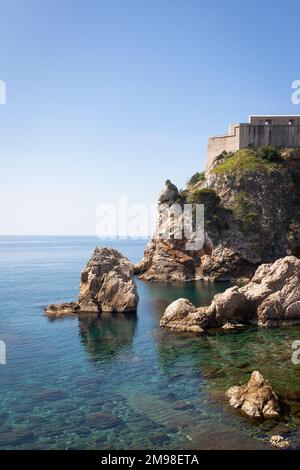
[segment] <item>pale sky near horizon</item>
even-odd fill
[[[300,3],[295,0],[253,0],[249,3],[233,0],[213,0],[209,2],[192,0],[0,0],[0,79],[7,83],[6,105],[0,105],[0,201],[1,217],[0,234],[95,234],[97,222],[96,209],[100,203],[117,203],[119,195],[127,195],[129,203],[154,204],[159,190],[167,178],[182,188],[193,173],[203,169],[208,136],[226,132],[230,122],[246,122],[249,114],[300,114],[300,107],[291,103],[291,82],[300,78],[298,51]]]

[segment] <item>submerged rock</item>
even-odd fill
[[[290,447],[290,442],[279,435],[272,435],[269,441],[271,445],[277,448],[284,449],[286,449]]]
[[[264,378],[260,372],[254,370],[249,380],[245,385],[231,387],[226,393],[230,400],[230,405],[237,409],[238,409],[251,418],[274,418],[279,416],[279,410],[278,399],[272,388],[271,384]]]
[[[187,325],[192,325],[196,330],[197,324],[200,328],[217,327],[221,326],[226,329],[247,324],[256,324],[260,326],[273,327],[283,325],[291,325],[300,324],[300,260],[292,255],[278,260],[272,264],[265,264],[259,267],[250,282],[243,287],[235,286],[220,294],[215,295],[209,307],[195,307],[186,299],[180,299],[170,304],[166,310],[161,320],[161,326],[167,327],[171,329],[182,330]]]
[[[66,316],[70,315],[74,315],[78,313],[79,307],[78,303],[74,302],[64,302],[66,303],[56,304],[52,304],[48,305],[45,309],[45,312],[48,316],[53,317]]]
[[[111,248],[95,248],[94,253],[81,274],[81,279],[79,299],[77,303],[73,302],[60,304],[51,304],[45,309],[45,313],[49,316],[60,316],[73,314],[81,312],[136,312],[139,299],[133,273],[133,265],[128,259],[118,251]]]

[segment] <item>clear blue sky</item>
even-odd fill
[[[300,1],[253,0],[246,2],[240,1],[158,0],[1,0],[0,5],[1,22],[0,35],[0,79],[7,83],[7,104],[0,106],[0,184],[1,234],[94,234],[97,220],[95,214],[98,203],[117,201],[118,195],[127,194],[131,203],[154,203],[164,180],[169,178],[181,188],[194,172],[203,169],[207,137],[226,131],[230,122],[246,121],[248,114],[300,114],[300,107],[291,103],[291,81],[300,79],[299,58]]]

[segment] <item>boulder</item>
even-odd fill
[[[172,205],[176,200],[179,194],[178,189],[176,186],[169,181],[166,181],[164,188],[162,190],[159,195],[158,200],[159,204],[163,204]]]
[[[300,323],[300,260],[294,256],[287,256],[287,257],[279,259],[273,263],[261,265],[257,270],[251,281],[239,290],[246,297],[256,310],[256,323],[261,326],[268,326],[291,325]]]
[[[66,303],[56,304],[52,304],[48,305],[45,309],[45,313],[50,317],[55,317],[73,315],[77,314],[79,309],[79,306],[77,302],[64,302]]]
[[[230,400],[230,405],[252,418],[275,418],[279,416],[279,410],[278,399],[272,388],[271,384],[264,378],[260,372],[254,370],[249,380],[245,385],[231,387],[226,393]]]
[[[136,312],[139,299],[133,273],[133,266],[127,258],[118,251],[111,248],[95,248],[94,253],[81,274],[81,280],[79,298],[78,302],[74,302],[59,304],[52,304],[45,308],[45,313],[49,316],[59,316],[75,314],[82,312]]]
[[[169,329],[184,332],[202,333],[203,331],[200,325],[200,316],[198,312],[199,309],[195,308],[192,303],[187,300],[188,299],[180,298],[179,299],[171,303],[167,308],[161,320],[160,325]]]
[[[285,437],[278,435],[272,435],[269,441],[271,445],[277,448],[282,449],[286,449],[290,447],[290,442],[287,440],[283,438]]]
[[[237,286],[228,289],[224,292],[220,294],[215,294],[211,307],[215,309],[216,318],[216,322],[222,324],[229,322],[236,323],[246,321],[249,319],[251,313],[252,305],[247,298],[239,289]]]

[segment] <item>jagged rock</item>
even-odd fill
[[[177,249],[175,244],[170,241],[160,240],[156,242],[151,241],[146,249],[144,259],[139,264],[135,266],[135,272],[142,279],[150,281],[152,280],[159,281],[184,281],[193,279],[195,277],[194,266],[194,260],[190,253],[185,252],[183,249]]]
[[[77,302],[65,302],[67,303],[56,304],[52,304],[48,305],[45,309],[45,313],[50,317],[55,317],[73,315],[77,314],[79,309],[79,306]]]
[[[180,298],[169,305],[164,314],[161,320],[160,325],[166,327],[171,330],[176,330],[184,332],[203,333],[203,330],[199,324],[200,320],[200,316],[197,309],[186,299]]]
[[[269,441],[271,445],[277,448],[284,449],[286,449],[290,447],[290,442],[279,435],[272,435]]]
[[[95,248],[93,255],[82,272],[81,275],[81,280],[79,300],[79,306],[81,311],[92,312],[117,312],[136,311],[138,302],[138,296],[136,286],[133,277],[133,266],[127,258],[118,251],[111,248]]]
[[[230,400],[230,405],[237,409],[238,409],[251,418],[274,418],[279,416],[279,410],[278,399],[272,388],[270,383],[264,378],[260,372],[254,370],[247,384],[239,386],[232,386],[226,393]]]
[[[257,316],[257,323],[262,326],[272,326],[300,324],[300,260],[294,256],[289,256],[278,260],[271,264],[265,264],[260,266],[257,270],[251,281],[246,285],[239,289],[242,294],[246,296],[250,303],[256,308]]]
[[[212,302],[211,307],[215,309],[216,321],[217,324],[223,324],[229,321],[238,322],[247,321],[251,312],[252,305],[244,294],[240,292],[239,288],[236,286],[228,289],[225,292],[215,295]]]
[[[160,193],[158,199],[159,203],[164,204],[164,203],[169,205],[173,204],[176,200],[178,196],[178,188],[173,184],[169,181],[167,181],[164,187]]]
[[[271,264],[265,264],[259,267],[250,282],[242,287],[235,286],[222,293],[215,295],[209,307],[195,307],[189,303],[189,310],[182,309],[180,315],[176,315],[176,323],[186,324],[192,314],[193,322],[203,328],[236,324],[257,324],[261,326],[271,327],[283,325],[291,325],[300,324],[300,260],[294,256],[289,256],[278,260]],[[178,305],[175,300],[168,308],[162,317],[161,326],[170,327],[170,322],[164,320],[167,312],[177,312],[182,306],[182,302]],[[178,326],[174,329],[180,330]]]
[[[80,291],[78,303],[74,302],[54,305],[50,305],[45,309],[45,313],[50,316],[55,316],[72,314],[82,312],[136,312],[139,299],[135,282],[133,276],[133,266],[127,258],[118,251],[111,248],[95,248],[94,253],[81,274],[81,278]]]

